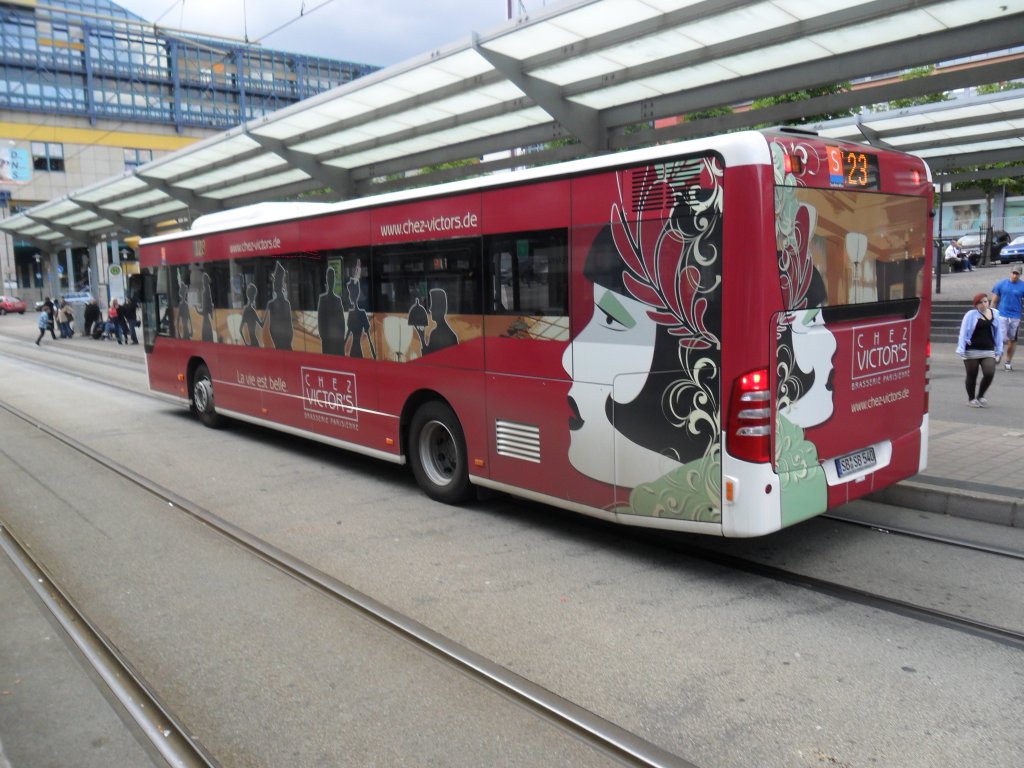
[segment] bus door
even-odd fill
[[[569,182],[561,181],[485,193],[483,202],[484,220],[489,235],[483,237],[484,286],[484,355],[490,478],[495,481],[562,498],[567,497],[566,461],[569,411],[567,405],[568,374],[561,361],[569,338],[569,273],[568,230]]]

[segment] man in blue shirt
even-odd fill
[[[999,282],[992,288],[992,306],[997,307],[1000,315],[1000,321],[1006,343],[1004,366],[1006,371],[1012,371],[1012,359],[1014,355],[1024,302],[1024,283],[1021,279],[1022,266],[1016,265],[1012,268],[1010,277]]]

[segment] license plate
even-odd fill
[[[835,459],[835,463],[838,476],[840,477],[866,469],[873,467],[876,463],[875,451],[873,447],[869,447],[862,450]]]

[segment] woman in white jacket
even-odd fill
[[[983,292],[975,295],[973,302],[973,308],[964,315],[961,325],[956,352],[964,359],[966,374],[966,386],[970,407],[987,407],[987,401],[984,396],[993,380],[996,365],[1000,357],[1003,346],[1002,328],[997,310],[990,307],[988,294]],[[982,373],[980,386],[977,382],[979,367]]]

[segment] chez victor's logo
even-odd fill
[[[304,411],[311,414],[352,422],[358,422],[358,404],[355,375],[347,372],[307,367],[301,367],[302,383],[302,396]]]
[[[852,379],[855,380],[887,374],[908,368],[910,364],[911,343],[910,322],[901,321],[859,329],[855,333]]]

